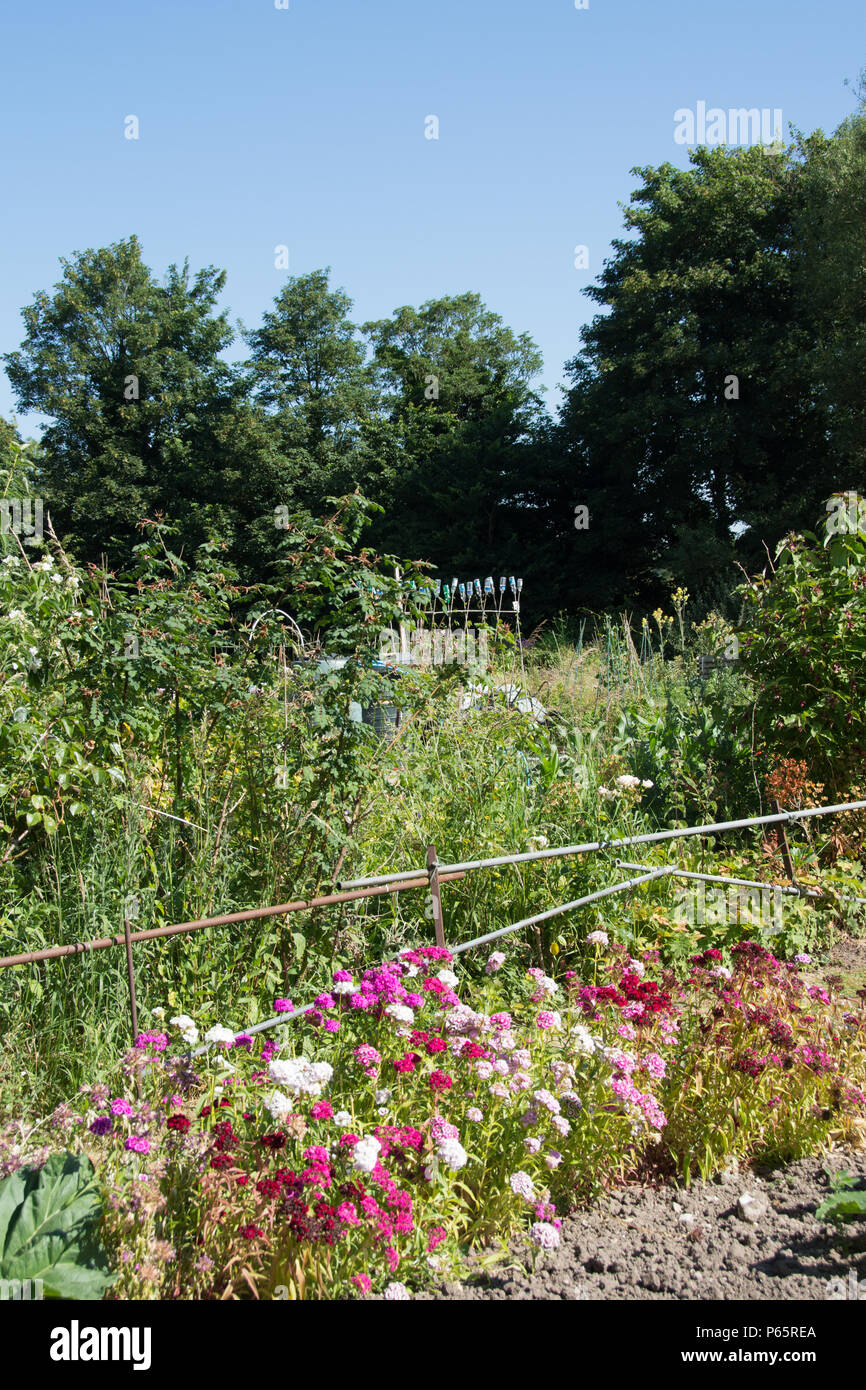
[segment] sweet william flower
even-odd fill
[[[208,1043],[224,1044],[233,1044],[235,1036],[232,1030],[220,1025],[215,1025],[204,1034],[204,1041]]]
[[[392,1281],[387,1286],[383,1294],[385,1301],[406,1301],[411,1299],[411,1295],[405,1285],[398,1281]]]
[[[494,952],[488,959],[485,969],[487,974],[492,974],[501,969],[505,962],[506,958],[505,954],[501,952]]]
[[[353,1155],[353,1165],[357,1171],[372,1173],[377,1164],[381,1146],[380,1142],[372,1135],[362,1139],[354,1146]]]
[[[536,1222],[531,1226],[530,1233],[531,1240],[538,1248],[546,1251],[555,1250],[560,1245],[560,1237],[558,1229],[553,1225],[547,1222]]]
[[[524,1171],[519,1170],[510,1176],[509,1184],[513,1193],[528,1202],[533,1202],[535,1198],[534,1185],[531,1176]]]
[[[441,1162],[452,1171],[457,1171],[467,1164],[468,1155],[466,1151],[457,1139],[449,1138],[442,1141],[437,1148],[437,1156]]]

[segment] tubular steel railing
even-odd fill
[[[445,939],[440,884],[465,878],[467,872],[658,842],[701,834],[710,834],[866,808],[866,800],[788,812],[779,809],[775,814],[523,853],[494,857],[440,866],[434,845],[428,847],[426,869],[401,871],[360,879],[338,881],[341,892],[135,932],[126,918],[123,933],[89,941],[59,945],[0,958],[0,969],[91,952],[120,945],[125,946],[133,1039],[138,1033],[136,993],[132,943],[190,933],[206,928],[265,919],[405,891],[427,889],[432,902],[436,944],[445,947]],[[665,877],[679,877],[776,890],[802,897],[821,898],[820,892],[795,884],[779,885],[685,871],[674,865],[654,867],[616,860],[616,867],[646,871],[636,877],[535,914],[505,927],[449,948],[453,956],[607,897]],[[310,1004],[287,1015],[282,1014],[243,1030],[247,1036],[303,1017],[316,1006]],[[790,858],[784,843],[785,857],[791,879]],[[853,898],[855,903],[866,904],[866,898]],[[191,1056],[200,1055],[207,1048],[198,1048]]]

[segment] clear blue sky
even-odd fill
[[[0,25],[3,187],[0,352],[17,347],[23,334],[20,308],[60,279],[59,257],[138,234],[147,263],[160,278],[171,261],[226,268],[225,306],[251,327],[286,279],[274,266],[274,246],[286,243],[293,275],[331,265],[333,282],[353,296],[357,321],[386,316],[397,306],[472,289],[516,331],[527,330],[543,350],[549,402],[595,306],[580,292],[596,276],[623,226],[620,208],[638,181],[628,172],[635,165],[688,164],[688,150],[673,141],[675,110],[707,106],[781,108],[786,126],[831,131],[856,105],[848,87],[866,63],[866,10],[862,0],[739,0],[688,4],[675,0],[593,0],[580,12],[571,0],[290,0],[289,10],[276,10],[273,0],[33,1],[6,8]],[[0,413],[11,415],[15,399],[0,373]],[[590,247],[589,271],[573,268],[576,244]],[[140,139],[124,138],[126,116],[139,117]],[[425,117],[439,118],[439,140],[425,139]],[[24,434],[38,434],[38,419],[18,420]]]

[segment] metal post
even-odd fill
[[[429,890],[432,907],[436,946],[445,948],[445,940],[439,876],[439,866],[435,846],[429,845],[427,851],[427,858]]]
[[[132,943],[129,919],[124,917],[124,931],[127,962],[133,1042],[134,1045],[139,1032],[137,1010]]]
[[[796,885],[796,879],[784,822],[778,826],[781,854],[787,875],[792,884]],[[777,814],[783,814],[781,806],[778,800],[774,800],[773,805]]]

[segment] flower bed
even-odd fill
[[[866,1030],[863,1017],[819,988],[806,989],[796,961],[785,966],[754,942],[734,946],[727,965],[715,949],[694,957],[686,980],[661,967],[655,951],[633,959],[601,931],[590,934],[584,969],[557,982],[537,969],[515,977],[501,951],[493,954],[471,1006],[459,997],[460,983],[448,951],[428,946],[367,970],[359,981],[340,969],[311,1012],[262,1040],[218,1028],[206,1032],[210,1053],[192,1064],[174,1045],[195,1040],[196,1024],[185,1014],[139,1036],[113,1088],[85,1087],[86,1114],[64,1110],[59,1127],[80,1134],[108,1193],[105,1235],[120,1272],[112,1297],[405,1297],[435,1272],[458,1272],[460,1251],[526,1234],[537,1250],[557,1246],[561,1207],[633,1174],[713,1172],[729,1155],[795,1157],[857,1126],[866,1114]],[[290,1017],[290,1000],[275,1005]]]

